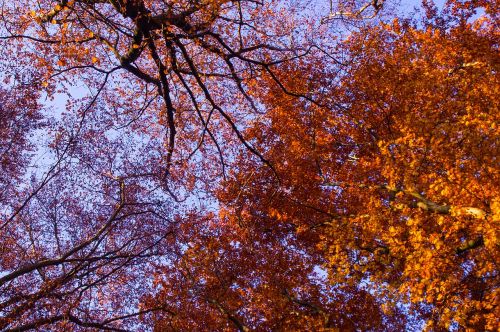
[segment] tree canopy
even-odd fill
[[[426,0],[410,14],[389,1],[219,0],[2,0],[0,24],[0,331],[421,331],[495,331],[500,328],[499,313],[500,147],[499,16],[496,1],[449,0],[440,7]]]

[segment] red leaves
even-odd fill
[[[403,18],[354,30],[345,40],[327,31],[339,18],[359,20],[380,12],[383,2],[339,4],[338,13],[321,22],[310,7],[300,10],[284,2],[228,1],[25,1],[4,3],[1,29],[5,85],[0,90],[0,329],[97,330],[341,330],[412,330],[426,324],[430,330],[457,326],[477,330],[495,330],[499,204],[498,50],[490,2],[450,2],[441,15],[428,4],[428,18],[418,26]],[[487,10],[477,21],[470,14],[480,5]]]

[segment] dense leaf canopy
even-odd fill
[[[404,331],[495,331],[499,329],[500,132],[499,21],[497,2],[450,0],[440,8],[428,0],[410,15],[388,1],[220,0],[2,0],[0,22],[0,331]]]

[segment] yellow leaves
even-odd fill
[[[435,246],[433,247],[437,250],[440,250],[443,244],[443,242],[441,240],[439,235],[437,234],[432,234],[429,239],[429,242]]]
[[[486,229],[483,233],[484,242],[485,246],[494,252],[498,251],[498,246],[500,245],[499,230],[500,228],[498,223],[494,223],[490,228]]]
[[[491,201],[490,206],[490,207],[492,215],[492,220],[495,222],[500,222],[500,197],[496,197]]]
[[[402,203],[398,203],[396,204],[392,204],[392,207],[397,210],[404,210],[407,206],[407,205]],[[409,221],[406,223],[410,222],[410,226],[411,225],[411,221]]]
[[[447,197],[448,197],[451,192],[449,188],[447,187],[446,187],[442,189],[440,193],[442,196]]]
[[[285,214],[281,212],[276,209],[272,208],[271,210],[270,208],[269,215],[273,218],[274,218],[279,221],[283,221],[288,219],[286,215],[287,214]]]
[[[422,242],[423,239],[422,232],[420,229],[416,228],[413,228],[409,230],[409,233],[413,242],[418,243]]]
[[[442,90],[437,73],[427,66],[419,72],[420,59],[409,66],[398,43],[392,44],[385,50],[382,43],[373,42],[379,61],[367,61],[369,75],[358,75],[346,67],[345,77],[353,80],[353,85],[344,92],[323,93],[331,86],[309,90],[307,78],[313,70],[308,69],[293,78],[280,66],[271,67],[288,81],[284,84],[292,91],[305,91],[326,106],[319,110],[302,101],[270,91],[276,83],[257,80],[241,61],[235,62],[237,72],[253,78],[248,85],[245,78],[242,83],[258,101],[257,107],[273,113],[272,125],[264,115],[262,120],[253,116],[256,138],[246,140],[272,160],[282,177],[283,185],[276,184],[269,169],[254,166],[252,157],[236,161],[239,146],[224,141],[225,131],[219,130],[220,116],[215,110],[210,126],[228,159],[228,177],[246,180],[255,171],[251,181],[242,189],[241,180],[219,189],[228,207],[220,208],[219,215],[225,225],[234,226],[234,239],[251,238],[240,245],[223,244],[233,235],[224,231],[220,221],[192,223],[184,234],[181,228],[186,222],[180,221],[173,226],[177,233],[167,241],[194,241],[193,245],[181,259],[194,268],[195,279],[209,282],[222,297],[232,292],[224,290],[226,276],[241,281],[247,272],[251,281],[261,281],[269,294],[277,284],[307,283],[307,269],[288,274],[300,261],[330,262],[331,279],[346,277],[353,286],[365,276],[374,276],[369,286],[390,285],[395,289],[403,285],[406,290],[428,301],[445,299],[432,283],[433,279],[452,279],[455,269],[459,278],[466,258],[458,257],[442,233],[447,232],[451,217],[415,209],[416,198],[401,192],[393,195],[397,188],[411,185],[428,198],[442,204],[473,203],[472,196],[481,194],[478,186],[468,186],[462,202],[458,194],[462,185],[445,177],[450,165],[473,158],[474,154],[452,149],[449,138],[461,139],[454,131],[455,123],[437,126],[447,119],[457,119],[465,108],[460,101],[447,103],[452,94]],[[89,42],[86,37],[95,38],[92,29],[113,42],[120,32],[101,22],[91,23],[95,16],[83,12],[80,20],[69,21],[68,45],[74,40],[72,33],[80,40],[75,47],[56,45],[58,54],[44,57],[60,66],[97,64],[111,54],[100,37]],[[103,97],[103,105],[130,112],[122,115],[131,118],[142,103],[142,87],[148,88],[148,84],[126,85],[139,79],[129,79],[122,89],[118,75]],[[187,108],[176,113],[176,121],[186,121],[186,127],[178,130],[178,152],[175,164],[187,156],[196,141],[185,139],[191,127],[201,127],[186,101],[189,96],[174,74],[171,78],[173,103]],[[197,66],[203,62],[200,73],[227,72],[223,61],[212,61],[196,51],[203,45],[182,39]],[[214,97],[215,102],[237,113],[238,121],[247,117],[230,88],[235,84],[221,84]],[[205,119],[210,108],[192,75],[182,74],[191,86]],[[140,126],[144,118],[158,119],[164,116],[157,99],[132,126]],[[136,61],[142,72],[153,76],[158,74],[154,62],[144,54]],[[454,243],[472,228],[460,218],[453,219],[463,233],[450,234],[449,242]],[[352,185],[347,188],[323,188],[324,179],[343,181]],[[117,54],[127,52],[126,36],[118,35]],[[202,77],[210,90],[226,78]],[[398,68],[371,71],[388,58]],[[234,293],[254,301],[247,289],[238,285]],[[324,65],[313,74],[331,83]],[[197,14],[186,19],[194,27],[205,18]],[[350,109],[340,110],[327,106],[329,98]],[[201,149],[208,153],[216,148],[207,137]],[[176,190],[178,175],[173,171],[167,182]],[[131,200],[142,195],[141,184],[131,190]],[[466,169],[457,171],[457,179],[475,176]],[[110,4],[87,9],[97,11],[103,8],[110,14],[114,9]],[[155,38],[160,53],[165,57],[166,44]],[[128,27],[136,22],[110,16]],[[485,236],[486,246],[495,241],[493,235]],[[273,307],[281,298],[266,297]],[[72,10],[56,17],[60,20],[67,14],[77,18]],[[353,102],[341,100],[358,92]],[[429,183],[443,184],[429,192]],[[200,284],[195,295],[204,293],[206,289]],[[229,44],[237,47],[239,40],[234,36]],[[124,221],[125,230],[134,230],[133,225]],[[154,38],[161,37],[160,30],[151,31]],[[282,244],[287,255],[278,256]],[[463,139],[463,145],[480,143]],[[283,275],[285,283],[272,282]],[[183,176],[179,182],[189,183],[190,178]],[[472,251],[463,256],[475,258],[476,253]],[[210,264],[214,264],[219,281],[215,277]],[[216,46],[218,41],[199,39]],[[187,64],[181,61],[179,69],[186,70]],[[242,316],[253,311],[242,308]],[[438,63],[436,67],[450,68],[446,64]],[[181,12],[184,7],[180,5],[173,10]],[[205,307],[194,302],[192,308]],[[364,49],[358,48],[362,61]],[[137,50],[142,46],[135,44],[131,48]],[[57,60],[61,53],[66,61]],[[440,44],[430,46],[440,50]],[[95,119],[100,119],[97,107]],[[164,128],[158,128],[163,138]],[[276,273],[279,265],[285,268]],[[489,201],[481,197],[475,201]],[[390,189],[382,187],[389,182]],[[496,193],[493,186],[490,196]],[[485,264],[484,270],[492,268]]]

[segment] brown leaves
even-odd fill
[[[0,60],[7,81],[15,76],[14,89],[1,88],[0,147],[0,329],[84,330],[89,328],[123,330],[326,330],[413,330],[426,323],[428,329],[461,328],[475,330],[495,330],[498,293],[498,233],[500,214],[498,47],[491,2],[450,2],[441,14],[426,4],[428,17],[419,25],[404,19],[357,28],[345,40],[331,34],[313,13],[282,1],[224,0],[190,1],[37,1],[5,2],[1,42],[6,56]],[[339,3],[339,16],[359,19],[380,12],[383,1]],[[478,5],[486,9],[481,19],[470,15]]]
[[[282,67],[282,87],[272,88],[260,97],[267,104],[270,125],[258,124],[248,130],[267,149],[269,158],[273,160],[281,180],[281,187],[274,189],[265,172],[252,170],[252,186],[247,188],[243,169],[232,181],[241,189],[232,197],[225,193],[220,196],[244,220],[239,222],[257,228],[290,225],[309,250],[315,246],[324,258],[332,284],[355,284],[367,279],[374,289],[389,289],[400,292],[393,300],[402,302],[408,296],[430,326],[446,326],[454,322],[466,326],[493,326],[492,311],[476,310],[474,292],[480,292],[483,305],[493,308],[492,297],[495,292],[497,249],[492,247],[498,227],[493,209],[499,192],[497,162],[499,136],[495,130],[498,119],[498,94],[494,55],[493,36],[466,26],[450,26],[446,33],[428,26],[422,30],[395,22],[395,26],[382,27],[352,35],[346,46],[355,60],[342,78],[342,87],[316,100],[336,99],[344,107],[308,104],[290,97],[286,90],[292,87],[297,91],[315,91],[314,83],[304,78],[314,76],[312,67]],[[460,71],[448,73],[459,64]]]

